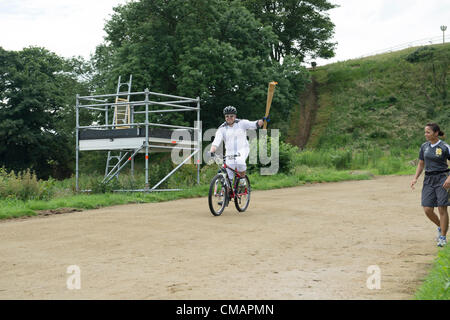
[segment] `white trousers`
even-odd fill
[[[234,159],[226,159],[226,164],[231,168],[239,172],[247,171],[246,170],[246,160],[248,156],[248,152],[240,152],[240,156],[239,156]],[[231,182],[233,180],[234,176],[234,172],[231,170],[227,169],[228,176]]]

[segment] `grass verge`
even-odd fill
[[[450,246],[447,246],[440,250],[432,268],[432,269],[422,285],[417,291],[415,295],[415,299],[420,300],[450,300]]]

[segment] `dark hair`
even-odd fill
[[[438,136],[444,136],[444,132],[440,130],[440,128],[438,124],[434,123],[429,123],[425,126],[427,127],[430,127],[433,132],[438,132]]]

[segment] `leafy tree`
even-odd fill
[[[43,48],[31,47],[18,51],[6,51],[0,47],[0,166],[4,166],[10,170],[21,171],[28,168],[35,171],[39,178],[46,178],[51,175],[60,178],[69,176],[73,170],[74,147],[73,134],[75,126],[74,117],[75,92],[81,92],[82,87],[76,77],[73,67],[74,58],[71,63]]]
[[[233,105],[239,108],[239,118],[254,118],[263,116],[267,91],[267,83],[274,80],[280,82],[279,89],[273,100],[275,118],[283,119],[297,98],[297,90],[303,86],[307,77],[299,59],[287,56],[287,65],[270,59],[271,44],[278,41],[270,26],[264,26],[239,1],[217,0],[143,0],[115,7],[115,13],[105,26],[106,36],[104,43],[97,47],[93,62],[98,70],[95,81],[110,92],[114,90],[117,77],[133,74],[133,89],[140,90],[147,87],[153,91],[201,98],[203,127],[215,127],[223,121],[222,108],[227,105]],[[166,113],[161,115],[153,115],[151,121],[168,121],[182,123],[194,120],[194,113]]]
[[[271,26],[273,31],[277,36],[277,40],[271,44],[271,58],[279,62],[285,55],[292,55],[298,57],[303,61],[306,56],[325,58],[330,58],[334,56],[334,51],[336,43],[329,42],[334,33],[334,25],[330,19],[326,12],[331,9],[338,7],[326,0],[241,0],[242,4],[246,6],[264,26]]]

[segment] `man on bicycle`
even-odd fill
[[[214,154],[221,142],[224,141],[226,153],[225,154],[226,156],[237,155],[234,159],[227,158],[226,163],[227,165],[238,172],[243,177],[245,176],[246,168],[246,161],[250,150],[246,132],[247,129],[255,129],[263,127],[263,120],[250,121],[248,120],[236,118],[237,112],[236,108],[232,106],[228,106],[223,109],[223,113],[225,117],[225,121],[218,129],[210,150],[211,154]],[[233,180],[233,173],[231,170],[227,170],[230,180]]]

